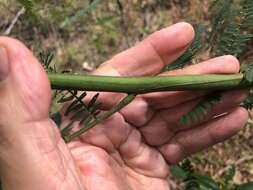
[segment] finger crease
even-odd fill
[[[151,47],[153,51],[156,55],[159,60],[159,61],[162,65],[163,68],[165,66],[165,62],[162,58],[162,56],[157,52],[159,52],[156,48],[154,44],[153,44],[151,40],[147,40],[147,44]]]

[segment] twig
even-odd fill
[[[9,35],[17,22],[20,16],[21,16],[25,13],[25,9],[23,6],[17,13],[12,21],[10,25],[6,30],[4,33],[4,35]]]
[[[124,98],[115,106],[110,110],[106,112],[100,116],[97,117],[96,120],[93,121],[86,126],[85,126],[79,130],[68,136],[63,136],[65,142],[69,142],[75,138],[79,137],[82,134],[95,126],[103,121],[104,121],[110,117],[115,113],[117,112],[127,105],[133,101],[136,96],[135,94],[129,94]]]

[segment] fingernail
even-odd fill
[[[6,48],[5,48],[2,46],[0,46],[0,81],[5,79],[7,77],[9,70],[9,61],[7,52]]]
[[[177,35],[178,40],[181,39],[183,43],[184,41],[186,45],[191,44],[193,39],[194,39],[195,33],[194,29],[193,29],[192,25],[188,24],[190,23],[183,22],[181,22],[174,25],[174,27],[175,32],[178,36]]]

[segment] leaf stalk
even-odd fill
[[[63,136],[64,139],[66,143],[67,143],[74,139],[78,137],[85,132],[94,127],[98,124],[104,121],[123,108],[133,101],[136,95],[134,94],[129,94],[118,103],[118,104],[108,111],[102,114],[97,118],[83,127],[79,130],[68,136]]]
[[[216,74],[200,75],[168,76],[141,77],[122,77],[100,76],[83,75],[63,74],[59,74],[49,73],[48,76],[51,83],[52,89],[65,90],[97,91],[102,92],[102,91],[113,92],[125,93],[132,94],[141,94],[153,92],[167,91],[204,90],[221,90],[238,89],[247,88],[253,85],[253,82],[245,81],[243,74],[219,75]]]

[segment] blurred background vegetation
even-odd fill
[[[36,3],[29,10],[25,12],[20,3],[14,0],[0,0],[0,34],[5,34],[16,38],[22,41],[37,55],[42,51],[49,51],[55,54],[54,62],[58,68],[80,73],[92,71],[99,65],[117,53],[127,48],[132,46],[144,38],[149,34],[164,27],[180,21],[187,21],[194,24],[201,23],[207,27],[210,25],[210,16],[208,10],[211,0],[112,0],[108,1],[98,0],[35,0]],[[212,175],[216,180],[224,176],[230,165],[235,165],[236,169],[236,173],[234,177],[234,182],[239,184],[253,179],[253,121],[250,119],[246,128],[232,139],[191,157],[194,165],[200,172]],[[193,59],[196,62],[210,58],[209,52],[203,52]],[[178,184],[172,180],[170,184],[176,188]],[[248,51],[247,56],[253,55],[253,51]],[[26,1],[19,0],[21,3]]]

